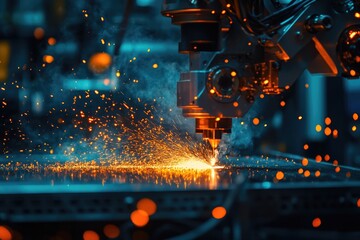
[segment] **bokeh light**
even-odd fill
[[[137,208],[146,212],[149,216],[153,215],[156,211],[157,210],[157,206],[155,202],[152,200],[148,198],[144,198],[140,200],[139,200],[137,204]]]
[[[105,236],[111,239],[116,238],[120,236],[120,231],[119,227],[118,227],[115,225],[111,224],[108,224],[104,227],[103,231]]]
[[[94,231],[90,230],[88,230],[84,232],[83,235],[83,240],[100,240],[100,236]]]
[[[136,210],[131,213],[130,218],[133,224],[138,227],[144,227],[149,221],[149,216],[146,211],[140,210]]]
[[[0,239],[3,240],[10,240],[12,239],[12,235],[10,231],[7,227],[3,226],[0,226]]]
[[[220,219],[224,218],[227,212],[225,208],[221,206],[217,206],[219,207],[215,207],[212,211],[212,216],[216,219]]]
[[[320,227],[321,223],[321,219],[319,218],[314,218],[312,222],[312,225],[315,229],[316,228]]]
[[[112,58],[108,53],[104,53],[96,53],[91,56],[89,60],[88,66],[91,71],[95,73],[102,73],[107,70],[110,66],[112,62]]]
[[[284,173],[282,171],[278,171],[276,174],[276,179],[280,181],[281,180],[284,178]]]

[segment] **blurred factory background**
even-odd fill
[[[224,135],[220,147],[225,161],[234,164],[233,157],[243,157],[247,160],[242,167],[249,168],[248,179],[255,184],[245,187],[242,171],[237,168],[217,173],[212,169],[205,174],[190,170],[195,176],[162,171],[160,179],[153,171],[134,171],[118,177],[112,170],[106,178],[91,161],[85,170],[76,168],[78,161],[120,156],[123,150],[137,157],[121,136],[126,131],[146,134],[152,131],[135,122],[146,118],[172,132],[166,138],[153,140],[170,141],[173,146],[193,144],[190,138],[196,138],[192,119],[185,119],[176,105],[176,85],[180,73],[188,68],[188,57],[177,53],[180,30],[161,14],[161,0],[92,0],[82,1],[60,0],[2,0],[0,4],[0,183],[0,239],[82,239],[87,240],[110,239],[163,239],[186,232],[198,225],[204,239],[240,239],[240,235],[251,236],[255,239],[289,239],[295,228],[305,229],[294,240],[317,236],[321,239],[359,239],[357,222],[352,219],[357,216],[360,205],[359,185],[350,181],[359,179],[360,155],[360,80],[312,75],[308,70],[283,94],[275,96],[260,95],[251,110],[243,118],[234,119],[232,133]],[[75,158],[76,162],[63,172],[55,166],[50,171],[37,168],[39,159],[45,159],[46,164]],[[273,156],[278,154],[286,160],[278,162],[250,156],[266,155]],[[296,182],[300,178],[301,186],[287,185],[283,188],[273,185],[282,181]],[[149,190],[132,186],[143,181],[155,188]],[[312,185],[326,180],[334,181],[336,185]],[[141,146],[146,144],[138,143],[134,148],[148,154]],[[261,231],[245,232],[266,225]],[[166,187],[171,183],[180,190]],[[171,151],[172,146],[157,151]],[[196,239],[186,236],[178,239]],[[192,189],[199,182],[200,188]],[[223,222],[212,222],[223,219],[227,215]],[[139,203],[145,204],[144,210]]]

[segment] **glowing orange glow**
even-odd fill
[[[229,63],[229,60],[227,59],[224,60],[225,63]]]
[[[336,168],[335,166],[335,171],[336,173],[340,172],[341,169],[338,165]]]
[[[106,237],[111,239],[116,238],[120,236],[120,231],[119,227],[116,227],[118,226],[111,224],[109,224],[105,226],[103,230],[104,234]]]
[[[309,88],[309,84],[307,84],[309,83],[305,84],[305,88]]]
[[[324,133],[326,136],[330,136],[332,132],[332,130],[328,127],[326,127],[324,131]]]
[[[225,14],[227,12],[224,10],[222,10],[221,14]]]
[[[360,18],[360,13],[358,12],[357,12],[354,14],[355,18]]]
[[[226,7],[229,8],[231,7],[231,4],[227,4]]]
[[[322,160],[322,156],[321,155],[317,155],[315,158],[316,163],[317,162],[321,162]]]
[[[286,103],[285,101],[281,101],[280,104],[281,107],[283,107],[287,104]]]
[[[215,14],[215,10],[212,10],[211,13],[214,14]]]
[[[146,198],[142,198],[144,199],[139,200],[137,204],[137,208],[146,212],[149,216],[153,215],[156,211],[157,210],[157,206],[155,202],[153,200]]]
[[[352,130],[354,133],[357,129],[357,127],[356,126],[352,126]]]
[[[258,125],[260,122],[259,118],[254,118],[253,121],[252,121],[254,125]]]
[[[266,96],[264,94],[260,94],[260,98],[262,99]]]
[[[110,66],[112,62],[112,58],[108,53],[104,53],[96,53],[90,57],[89,61],[88,66],[91,71],[95,73],[102,73],[107,70]]]
[[[290,88],[289,84],[288,86],[287,84],[285,87],[286,90],[289,90]]]
[[[308,150],[309,149],[309,145],[308,144],[304,144],[303,148],[304,150]]]
[[[234,71],[232,71],[231,74],[232,77],[234,77],[238,74]]]
[[[337,138],[338,136],[338,131],[339,130],[335,129],[333,131],[333,138]]]
[[[321,173],[318,169],[315,173],[315,177],[319,177],[321,174]]]
[[[309,170],[305,170],[304,172],[304,176],[307,177],[309,177],[311,174]]]
[[[357,207],[359,207],[360,209],[360,197],[357,201]]]
[[[338,161],[336,160],[333,161],[333,166],[337,166],[338,165]]]
[[[43,61],[49,64],[53,62],[54,61],[54,57],[50,55],[44,55],[43,57]]]
[[[37,28],[36,27],[33,33],[35,38],[38,40],[42,39],[44,37],[45,33],[44,29],[40,27]]]
[[[304,170],[301,168],[299,168],[298,171],[299,174],[303,174]]]
[[[330,159],[330,155],[328,154],[327,153],[324,157],[325,162],[326,161],[329,161]]]
[[[158,67],[158,64],[154,63],[152,67],[155,69],[159,68]]]
[[[357,32],[355,31],[353,31],[349,33],[350,40],[351,39],[353,39],[357,34]]]
[[[327,117],[326,119],[325,117],[325,123],[326,125],[330,125],[332,121],[331,118]]]
[[[143,210],[136,210],[131,213],[130,218],[133,224],[138,227],[142,227],[146,225],[149,221],[149,215]]]
[[[217,121],[217,122],[221,120],[218,116],[217,118],[216,116],[215,121]]]
[[[302,160],[302,164],[303,166],[307,166],[308,164],[308,159],[307,158],[303,158]]]
[[[316,132],[320,132],[322,130],[322,126],[318,124],[318,126],[317,124],[315,128]]]
[[[350,70],[350,76],[354,76],[353,77],[357,75],[355,74],[357,74],[355,70],[351,69],[353,70]]]
[[[282,171],[278,171],[276,174],[276,179],[280,181],[281,180],[284,178],[284,173]]]
[[[233,106],[236,107],[240,106],[239,105],[238,102],[234,101],[236,102],[233,102]]]
[[[108,86],[110,83],[110,79],[106,78],[106,80],[105,78],[103,82],[105,86]]]
[[[359,118],[358,114],[356,113],[355,112],[352,116],[354,121],[357,121]]]
[[[100,240],[100,239],[99,235],[94,231],[88,230],[84,232],[83,235],[83,240]]]
[[[1,226],[0,224],[0,239],[3,240],[10,240],[12,239],[12,235],[8,228],[4,227],[6,226]]]
[[[265,85],[269,84],[269,80],[264,80],[263,83]]]
[[[313,218],[312,225],[315,229],[316,228],[320,227],[321,223],[321,219],[319,218],[315,218],[314,220]]]
[[[298,116],[298,120],[302,120],[303,117],[302,116]]]
[[[212,216],[216,219],[220,219],[224,218],[227,212],[225,208],[221,206],[217,206],[219,207],[215,207],[212,211]]]
[[[55,45],[56,43],[56,39],[54,37],[50,37],[48,40],[48,44],[51,46]]]
[[[214,89],[210,89],[210,93],[213,94],[215,93],[215,90]]]

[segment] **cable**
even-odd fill
[[[115,43],[114,55],[117,56],[119,55],[121,46],[123,42],[123,40],[125,36],[129,20],[131,13],[133,2],[133,0],[127,0],[124,11],[123,16],[122,22],[120,24],[120,29],[116,37],[115,41],[116,45]]]
[[[269,10],[265,5],[263,0],[232,0],[231,5],[234,10],[226,6],[230,1],[220,0],[223,7],[225,9],[232,15],[236,16],[240,22],[243,28],[248,32],[256,35],[267,34],[271,33],[284,26],[293,20],[296,14],[303,10],[307,9],[310,5],[316,2],[316,0],[294,0],[284,7],[277,11],[268,14]]]

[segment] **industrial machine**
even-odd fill
[[[232,118],[243,117],[261,94],[276,95],[290,89],[293,84],[307,68],[313,74],[317,73],[329,76],[340,76],[350,79],[357,79],[360,75],[360,52],[359,48],[360,32],[359,17],[359,1],[345,0],[338,1],[320,0],[248,0],[244,1],[236,0],[201,1],[203,0],[179,1],[165,0],[162,9],[162,15],[171,18],[172,23],[181,26],[181,39],[178,52],[189,55],[189,71],[181,74],[177,89],[177,105],[181,108],[185,117],[195,118],[196,132],[202,134],[204,140],[208,140],[213,148],[217,148],[223,133],[230,133],[232,126]]]
[[[2,0],[0,4],[0,194],[0,240],[78,240],[123,239],[127,240],[196,239],[228,239],[239,240],[294,239],[359,240],[360,194],[360,81],[356,81],[360,75],[360,0],[164,0],[162,5],[159,0],[77,0]],[[201,133],[205,142],[195,134],[191,117],[195,119],[196,132]],[[218,161],[212,161],[218,149]]]

